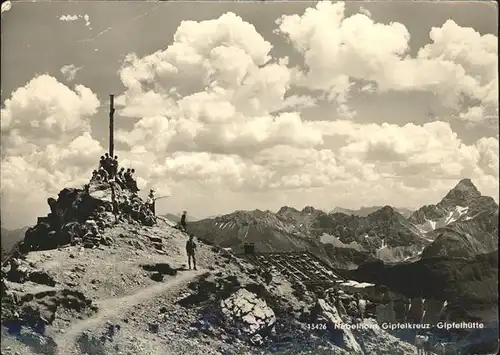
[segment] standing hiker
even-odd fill
[[[154,190],[151,189],[147,199],[147,204],[149,208],[153,214],[154,216],[155,214],[155,201]]]
[[[115,188],[113,184],[111,184],[111,195],[113,212],[115,219],[115,223],[118,224],[119,222],[119,218],[118,218],[120,213],[119,210],[119,206],[118,202],[116,198]]]
[[[119,185],[121,189],[125,189],[126,188],[124,175],[125,169],[122,167],[117,173],[115,178],[115,182]]]
[[[196,263],[196,259],[195,255],[196,249],[197,248],[195,243],[193,239],[193,235],[190,235],[189,239],[186,244],[186,250],[188,257],[188,264],[190,271],[191,269],[191,259],[193,262],[194,270],[197,270]]]
[[[103,164],[103,165],[104,170],[109,174],[107,175],[111,175],[112,163],[112,159],[109,155],[109,153],[105,153]]]
[[[105,158],[106,157],[102,156],[100,158],[98,169],[103,168],[104,168],[105,164]]]
[[[182,228],[183,228],[184,231],[187,231],[186,225],[186,221],[187,213],[186,211],[183,211],[183,214],[182,214],[180,223]]]
[[[115,155],[111,162],[112,168],[112,176],[115,178],[118,172],[118,156]]]

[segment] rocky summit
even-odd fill
[[[438,256],[387,264],[378,258],[377,250],[427,244],[426,253],[444,237],[428,241],[424,232],[388,205],[364,217],[325,213],[312,207],[299,210],[285,206],[277,213],[266,211],[237,211],[230,215],[188,224],[187,231],[163,217],[156,217],[138,195],[111,182],[94,181],[82,188],[65,188],[54,198],[47,199],[51,212],[26,231],[25,235],[4,261],[2,267],[2,354],[106,355],[111,354],[187,355],[192,354],[360,354],[417,354],[423,345],[433,354],[486,354],[498,345],[498,337],[471,331],[439,331],[434,328],[425,335],[415,329],[387,329],[386,324],[454,322],[484,322],[489,330],[499,328],[494,306],[498,299],[495,284],[498,276],[497,251],[465,257]],[[186,242],[191,234],[197,242],[197,270],[187,269]],[[474,201],[478,194],[467,194],[466,201]],[[238,253],[244,244],[246,253]],[[284,246],[278,253],[268,253]]]

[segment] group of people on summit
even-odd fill
[[[92,180],[99,180],[109,182],[107,181],[113,180],[123,189],[128,189],[134,193],[140,192],[140,190],[137,185],[137,181],[134,177],[135,169],[130,168],[126,169],[122,167],[118,170],[119,166],[118,161],[118,156],[111,157],[108,152],[104,154],[106,155],[100,157],[99,165],[98,169],[94,170],[92,174]]]
[[[132,193],[137,194],[140,190],[137,185],[137,181],[134,177],[135,170],[130,168],[126,169],[122,166],[119,170],[118,156],[111,157],[109,153],[105,153],[100,159],[98,169],[94,170],[92,174],[92,181],[100,181],[107,182],[114,181],[123,189],[129,189]],[[190,237],[186,243],[186,250],[188,257],[189,270],[193,266],[194,270],[197,270],[196,263],[196,257],[195,255],[197,247],[193,239],[193,235],[188,233]],[[151,211],[154,216],[155,214],[155,202],[158,198],[155,195],[155,191],[151,189],[147,198],[146,205]],[[112,194],[113,208],[116,222],[118,223],[118,216],[120,213],[118,204],[116,200],[114,188],[112,188]],[[187,232],[187,224],[186,222],[187,212],[183,211],[180,222],[181,231]],[[88,190],[88,185],[86,185]]]

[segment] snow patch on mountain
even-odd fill
[[[422,233],[427,233],[446,226],[463,218],[467,221],[467,215],[469,207],[456,206],[454,210],[451,211],[446,215],[440,218],[432,220],[426,220],[426,222],[417,226]]]
[[[336,247],[345,248],[349,248],[359,250],[363,250],[362,246],[358,244],[358,243],[354,241],[349,243],[343,243],[339,238],[329,234],[325,233],[323,233],[320,237],[320,242],[326,244],[331,244]]]
[[[348,287],[352,287],[358,289],[364,288],[371,287],[375,286],[375,284],[364,282],[359,282],[352,280],[348,280],[348,281],[340,283],[341,286]]]
[[[406,257],[406,258],[402,260],[406,262],[410,261],[414,262],[420,259],[421,256],[425,248],[426,247],[422,247],[422,249],[416,254],[415,255]]]

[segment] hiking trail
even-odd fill
[[[180,275],[160,284],[143,289],[133,294],[120,297],[96,301],[99,310],[96,314],[89,318],[76,323],[72,325],[62,334],[57,335],[54,340],[57,345],[57,354],[62,355],[67,355],[72,353],[72,348],[76,347],[75,342],[76,337],[86,330],[92,329],[101,325],[109,319],[118,315],[123,314],[129,309],[139,304],[144,301],[149,300],[160,294],[167,292],[174,292],[176,288],[202,274],[208,271],[200,269],[197,271],[184,272]]]

